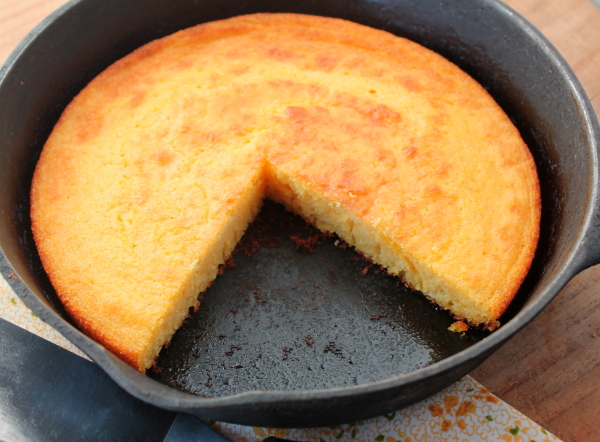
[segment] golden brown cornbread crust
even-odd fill
[[[67,310],[82,330],[142,372],[149,366],[217,273],[266,196],[281,202],[322,229],[333,231],[458,317],[493,329],[520,286],[533,259],[539,233],[540,193],[534,161],[515,127],[483,88],[453,64],[411,41],[343,20],[290,14],[258,14],[199,25],[148,44],[106,69],[83,90],[65,110],[45,146],[35,172],[31,193],[32,228],[43,265]]]

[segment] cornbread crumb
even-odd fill
[[[447,329],[453,332],[460,333],[461,333],[465,332],[469,330],[469,325],[462,321],[457,321],[450,325],[451,326]]]

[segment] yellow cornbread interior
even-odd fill
[[[410,41],[342,20],[287,14],[259,14],[200,25],[146,45],[108,68],[85,88],[66,109],[44,148],[34,176],[31,209],[34,237],[47,273],[70,314],[83,330],[140,371],[147,369],[209,285],[267,196],[281,202],[321,229],[331,231],[462,319],[492,328],[516,292],[531,263],[539,230],[539,189],[532,157],[510,120],[476,82],[445,59]]]

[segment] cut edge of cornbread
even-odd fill
[[[385,235],[375,224],[371,224],[351,213],[341,205],[327,199],[322,195],[272,167],[268,167],[266,191],[268,198],[283,204],[291,211],[300,215],[321,230],[336,234],[358,251],[374,262],[386,268],[387,272],[401,278],[406,285],[423,293],[429,300],[452,313],[456,319],[463,320],[474,326],[480,326],[489,330],[495,330],[500,324],[497,320],[498,313],[495,305],[487,308],[469,297],[459,293],[458,289],[422,264]]]
[[[455,287],[429,270],[403,250],[374,225],[362,220],[339,204],[330,200],[267,163],[262,173],[257,174],[257,181],[250,184],[236,207],[231,207],[229,219],[211,248],[196,265],[187,281],[183,282],[178,302],[174,303],[160,327],[156,327],[154,335],[143,352],[138,355],[133,351],[120,355],[143,373],[154,364],[162,348],[167,344],[188,315],[189,309],[200,306],[199,295],[212,284],[218,275],[219,267],[227,261],[249,225],[259,212],[264,197],[281,203],[289,210],[299,215],[321,230],[336,234],[374,262],[385,267],[390,274],[398,276],[410,287],[421,292],[434,303],[451,312],[455,317],[472,325],[494,330],[498,325],[497,314],[491,309],[485,310],[466,297],[460,295]]]
[[[137,357],[133,351],[130,360],[140,372],[144,372],[154,364],[162,348],[169,343],[173,335],[181,326],[189,313],[189,309],[198,307],[201,303],[199,295],[211,286],[218,275],[220,266],[227,261],[249,225],[259,212],[263,202],[264,190],[263,182],[253,182],[245,189],[245,195],[239,201],[239,205],[230,209],[228,214],[230,218],[218,236],[218,241],[214,242],[209,251],[204,254],[205,258],[199,261],[191,272],[187,281],[183,282],[178,301],[172,305],[171,311],[166,314],[162,326],[157,328],[155,334],[142,353]]]

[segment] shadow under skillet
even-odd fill
[[[398,277],[390,276],[378,266],[371,263],[337,237],[323,234],[299,217],[288,212],[280,205],[267,200],[257,218],[249,227],[221,274],[204,294],[200,309],[191,315],[173,337],[169,346],[160,353],[155,369],[149,371],[148,376],[172,387],[202,396],[219,397],[251,390],[307,390],[355,385],[384,379],[421,368],[459,352],[488,336],[489,332],[471,329],[463,335],[447,331],[454,320],[448,313],[431,304],[422,294],[406,288]]]

